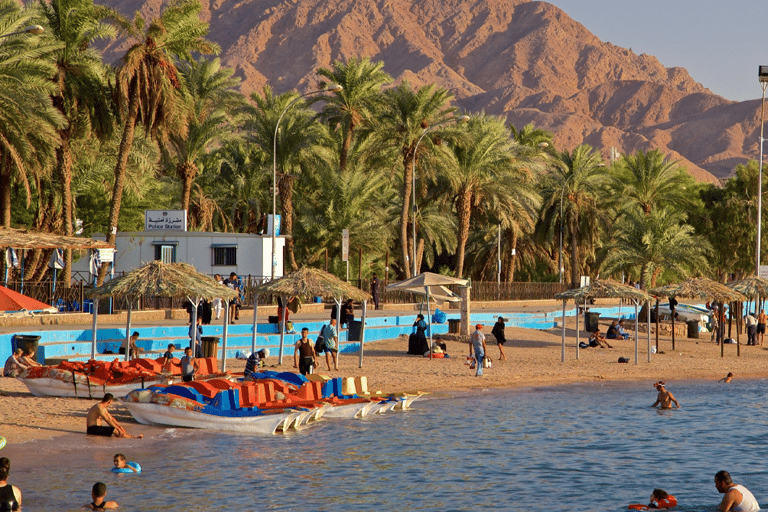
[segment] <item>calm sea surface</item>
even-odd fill
[[[737,381],[728,385],[707,382],[669,382],[669,388],[683,405],[679,410],[661,412],[649,407],[656,397],[650,382],[639,384],[611,383],[431,396],[416,402],[410,412],[381,414],[365,420],[324,420],[305,430],[285,435],[258,437],[181,429],[145,429],[149,440],[113,440],[70,436],[54,442],[5,448],[0,454],[12,457],[11,482],[24,490],[24,511],[57,511],[74,509],[89,501],[91,484],[101,480],[109,486],[108,498],[118,501],[122,510],[248,510],[395,511],[416,510],[455,511],[488,510],[553,511],[626,510],[627,503],[647,501],[653,487],[660,487],[677,496],[681,510],[715,510],[721,496],[713,486],[713,474],[721,468],[730,471],[735,481],[748,487],[762,504],[768,504],[766,389],[768,381]],[[141,475],[119,475],[109,472],[113,454],[121,451],[144,467]]]

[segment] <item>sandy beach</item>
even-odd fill
[[[506,361],[498,361],[499,352],[488,327],[484,328],[490,341],[487,347],[494,363],[483,377],[477,378],[466,364],[467,344],[455,339],[447,339],[447,351],[451,358],[431,359],[406,354],[407,338],[367,343],[362,368],[357,353],[340,355],[340,370],[328,372],[323,356],[317,372],[331,377],[366,375],[370,391],[421,391],[434,392],[475,388],[509,388],[560,385],[579,382],[620,381],[647,381],[649,404],[655,399],[652,382],[665,379],[672,391],[676,380],[700,379],[716,380],[733,371],[736,379],[755,379],[768,377],[768,346],[741,346],[741,356],[737,357],[737,345],[725,345],[725,357],[720,357],[720,347],[709,341],[709,333],[702,333],[701,339],[676,339],[676,351],[672,351],[670,337],[660,337],[660,353],[651,355],[651,363],[647,362],[647,337],[641,332],[638,364],[634,365],[634,340],[610,340],[613,349],[590,348],[580,350],[580,358],[576,360],[575,331],[567,329],[565,362],[561,362],[561,330],[554,328],[546,331],[507,327]],[[33,397],[19,380],[3,377],[0,381],[0,434],[11,445],[85,431],[85,415],[93,400]],[[137,424],[123,407],[117,405],[112,407],[114,416],[126,425],[131,434],[151,434],[152,428]],[[294,371],[292,349],[279,367],[275,353],[267,359],[269,369],[280,371]],[[228,358],[228,371],[242,371],[245,362]],[[629,358],[629,363],[618,363],[619,356]],[[685,397],[678,397],[685,407]]]

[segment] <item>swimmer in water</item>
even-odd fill
[[[650,502],[648,505],[638,504],[632,504],[627,507],[630,509],[640,510],[659,509],[668,509],[677,506],[677,499],[662,489],[654,489],[650,497]]]
[[[107,487],[104,483],[98,482],[92,487],[92,502],[83,506],[82,509],[98,510],[115,509],[120,506],[114,501],[106,501],[105,497],[107,493]]]
[[[733,373],[731,372],[729,372],[726,377],[723,378],[718,381],[719,382],[729,383],[731,382],[733,377]]]
[[[671,409],[673,402],[678,409],[680,406],[679,402],[676,399],[673,394],[665,389],[665,384],[662,380],[654,384],[654,386],[658,391],[657,399],[651,407],[655,407],[659,405],[661,409]]]
[[[134,467],[126,464],[126,459],[125,455],[119,453],[114,456],[113,462],[116,469],[126,469],[136,473],[139,471]]]

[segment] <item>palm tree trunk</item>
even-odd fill
[[[579,279],[580,275],[580,270],[578,262],[578,238],[576,230],[572,226],[571,231],[571,286],[577,286],[580,281]]]
[[[10,228],[11,222],[11,172],[10,165],[7,158],[0,169],[0,214],[2,217],[2,226],[5,228]]]
[[[282,175],[278,183],[278,188],[281,201],[281,207],[283,218],[283,222],[286,234],[292,234],[293,226],[293,220],[292,216],[293,210],[292,202],[293,190],[292,186],[293,178],[286,175]],[[293,237],[291,236],[286,239],[287,252],[289,265],[292,271],[298,270],[298,266],[295,258],[294,243]]]
[[[190,163],[182,163],[177,166],[177,173],[182,181],[182,189],[181,206],[183,210],[189,212],[189,208],[191,196],[191,188],[198,171],[197,167],[194,163]],[[188,212],[186,216],[190,216]]]
[[[514,282],[514,275],[516,267],[517,262],[516,253],[516,247],[518,239],[518,235],[516,231],[512,231],[512,240],[511,244],[512,246],[509,252],[510,254],[510,260],[509,282]]]
[[[505,245],[502,250],[502,281],[507,282],[512,282],[514,274],[515,258],[512,252],[512,248],[516,246],[516,237],[512,229],[504,229],[504,235]]]
[[[134,139],[137,116],[139,104],[138,99],[138,94],[134,86],[129,103],[128,113],[122,137],[118,150],[118,156],[114,174],[115,178],[113,188],[107,233],[106,239],[107,243],[114,244],[116,239],[117,229],[123,191],[127,169],[128,160]],[[100,268],[97,283],[99,286],[103,283],[110,263],[103,263]]]
[[[458,230],[458,240],[456,254],[457,260],[455,273],[455,277],[459,278],[463,278],[463,270],[465,255],[465,248],[469,233],[469,227],[471,215],[471,209],[472,193],[468,188],[464,188],[459,194],[457,202]]]
[[[62,207],[64,235],[73,236],[73,201],[71,188],[72,174],[72,157],[69,142],[69,130],[63,130],[60,132],[61,144],[56,152],[57,156],[57,165],[61,182]],[[72,249],[65,249],[65,263],[62,275],[62,280],[68,288],[71,282],[72,262]]]
[[[340,156],[340,161],[339,166],[342,173],[344,172],[347,166],[348,156],[351,145],[353,133],[353,128],[351,122],[343,141]]]
[[[404,169],[403,174],[402,199],[402,203],[400,225],[400,242],[402,269],[401,272],[403,278],[411,277],[411,263],[409,257],[408,250],[409,246],[408,241],[409,211],[409,205],[411,197],[412,189],[411,183],[412,179],[412,158],[406,155],[403,160]]]

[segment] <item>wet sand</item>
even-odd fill
[[[674,391],[674,381],[693,379],[718,380],[733,371],[736,379],[768,378],[768,346],[741,346],[741,356],[737,357],[737,345],[725,345],[725,357],[721,359],[719,346],[709,341],[709,333],[703,333],[700,339],[676,339],[676,350],[672,352],[670,337],[660,337],[660,353],[651,355],[651,363],[647,362],[647,338],[641,333],[638,365],[634,365],[634,340],[609,340],[614,349],[589,348],[580,350],[580,359],[576,359],[575,332],[567,329],[565,362],[561,362],[561,329],[539,330],[507,327],[506,361],[498,361],[499,352],[492,336],[488,335],[488,350],[494,362],[483,377],[476,377],[466,364],[468,345],[456,339],[447,339],[447,351],[451,358],[431,359],[406,354],[407,338],[366,343],[362,369],[357,353],[340,355],[340,370],[328,372],[323,355],[317,373],[333,376],[367,376],[369,391],[425,391],[432,392],[478,388],[507,388],[560,385],[578,382],[619,381],[648,381],[649,406],[655,398],[652,382],[666,380],[670,389]],[[84,433],[86,412],[95,401],[70,398],[44,398],[31,395],[21,381],[3,377],[0,381],[0,434],[11,445],[64,435]],[[135,423],[125,408],[115,404],[111,411],[133,436],[142,433],[151,436],[155,429]],[[291,349],[278,367],[276,353],[266,359],[270,370],[293,371],[293,353]],[[228,371],[242,371],[245,362],[228,358]],[[629,364],[617,363],[619,357],[630,358]],[[685,398],[677,396],[684,408]]]

